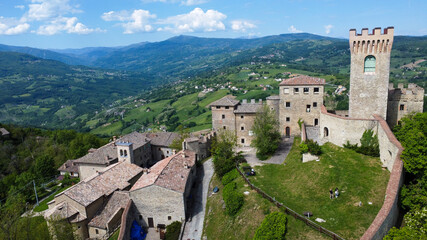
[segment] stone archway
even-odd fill
[[[329,135],[329,129],[326,127],[324,127],[324,137],[328,137]]]
[[[285,135],[288,139],[290,136],[290,127],[286,127],[285,130]]]

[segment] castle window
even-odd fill
[[[400,106],[400,110],[403,111],[404,109],[404,104],[401,104]]]
[[[123,156],[123,150],[121,148],[120,152],[120,156]]]
[[[285,105],[288,109],[289,108],[291,107],[291,103],[290,102],[286,102]]]
[[[171,220],[173,218],[170,216],[168,216],[168,220]]]
[[[309,93],[309,88],[308,87],[304,87],[303,90],[304,93]]]
[[[229,106],[226,106],[225,109],[229,109]]]
[[[222,115],[222,119],[225,119],[225,115],[223,113]]]
[[[226,128],[226,126],[223,126],[224,131]]]
[[[98,229],[95,229],[96,234],[100,234],[99,233]]]
[[[244,117],[244,115],[239,116],[241,117],[242,120]]]
[[[306,105],[306,112],[311,112],[311,105]]]
[[[364,72],[375,72],[376,58],[374,56],[370,55],[366,57],[364,63]]]
[[[317,106],[317,102],[313,102],[313,107],[316,108]]]
[[[127,150],[124,150],[124,155],[125,157],[129,154],[127,154]]]
[[[241,131],[244,131],[244,126],[241,126]]]
[[[317,87],[316,86],[313,90],[314,93],[319,93],[319,88]]]
[[[289,94],[289,88],[284,88],[284,92],[283,90],[284,94]]]
[[[290,122],[290,117],[286,117],[286,122]]]
[[[294,93],[299,93],[299,88],[294,88]]]
[[[220,106],[216,106],[216,109],[220,109],[221,107]]]
[[[241,140],[242,145],[243,144],[245,143],[245,139],[243,137]]]

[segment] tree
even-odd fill
[[[58,215],[58,217],[54,217],[48,220],[50,230],[53,235],[55,235],[56,239],[70,240],[74,240],[74,234],[73,234],[75,229],[73,228],[72,224],[65,219],[61,219]]]
[[[181,230],[181,222],[177,221],[175,221],[170,224],[171,225],[166,226],[165,240],[178,240]]]
[[[36,175],[39,180],[43,181],[47,180],[51,178],[56,174],[57,170],[55,169],[55,165],[54,160],[51,156],[47,155],[39,156],[36,160],[35,167],[34,165],[35,173]]]
[[[281,138],[279,130],[279,123],[275,116],[274,110],[270,110],[270,108],[266,105],[264,105],[261,110],[257,113],[252,130],[254,133],[255,137],[252,142],[252,146],[253,146],[257,149],[256,156],[261,160],[265,160],[274,153],[277,149],[279,145]]]
[[[404,217],[405,226],[400,229],[394,227],[389,231],[388,235],[384,237],[384,240],[399,240],[414,239],[427,240],[427,207],[424,208],[407,213]]]
[[[236,136],[233,131],[225,130],[221,130],[213,140],[212,145],[211,152],[213,156],[213,160],[214,168],[216,173],[220,178],[230,171],[235,167],[236,161],[240,155],[234,152],[234,149],[237,145],[237,140]]]
[[[183,129],[185,128],[181,125],[180,124],[177,128],[177,129],[179,133],[179,137],[174,139],[171,144],[170,146],[172,149],[176,149],[177,151],[181,151],[182,149],[182,143],[185,139],[189,137],[189,134],[188,129]]]
[[[256,240],[284,240],[285,238],[286,231],[287,219],[286,215],[282,212],[273,212],[266,216],[261,225],[256,231],[253,239]]]
[[[365,130],[360,140],[361,144],[361,145],[358,152],[362,153],[366,155],[377,157],[379,157],[379,144],[377,135],[376,135],[372,129],[369,129]]]

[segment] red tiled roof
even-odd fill
[[[283,80],[280,84],[280,86],[295,85],[324,85],[325,83],[325,79],[307,76],[308,75],[301,75],[288,79]]]

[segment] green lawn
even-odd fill
[[[108,240],[117,240],[119,236],[120,232],[120,228],[118,228],[114,233],[114,234],[109,237]]]
[[[56,195],[62,192],[70,187],[71,186],[67,186],[60,189],[54,194],[53,194],[44,200],[40,202],[38,206],[37,206],[32,210],[35,212],[40,212],[45,210],[49,208],[48,207],[47,203],[53,200],[55,196]]]
[[[215,175],[212,179],[209,190],[209,195],[212,191],[213,187],[218,186],[220,190],[219,193],[209,196],[208,197],[206,211],[206,215],[204,223],[203,236],[207,236],[208,239],[216,239],[220,240],[227,239],[239,240],[248,239],[252,239],[256,230],[266,215],[274,211],[279,211],[279,209],[267,200],[263,198],[258,194],[247,186],[241,177],[239,177],[235,180],[237,184],[237,191],[248,191],[251,193],[245,196],[245,202],[241,210],[233,217],[226,215],[223,207],[222,192],[223,186]],[[316,239],[320,240],[329,238],[310,228],[300,221],[288,216],[288,219],[286,239]]]
[[[359,239],[374,219],[383,203],[386,187],[389,177],[389,172],[381,168],[380,159],[362,155],[350,150],[341,148],[329,143],[322,146],[323,153],[319,162],[315,161],[306,163],[302,163],[298,147],[299,138],[297,138],[290,153],[285,161],[285,165],[266,165],[256,167],[257,175],[251,181],[270,195],[300,214],[308,210],[314,214],[313,220],[318,217],[327,221],[321,225],[347,239]],[[338,187],[341,193],[339,198],[330,200],[328,189]],[[361,200],[362,206],[357,206]],[[372,201],[372,205],[367,203]]]

